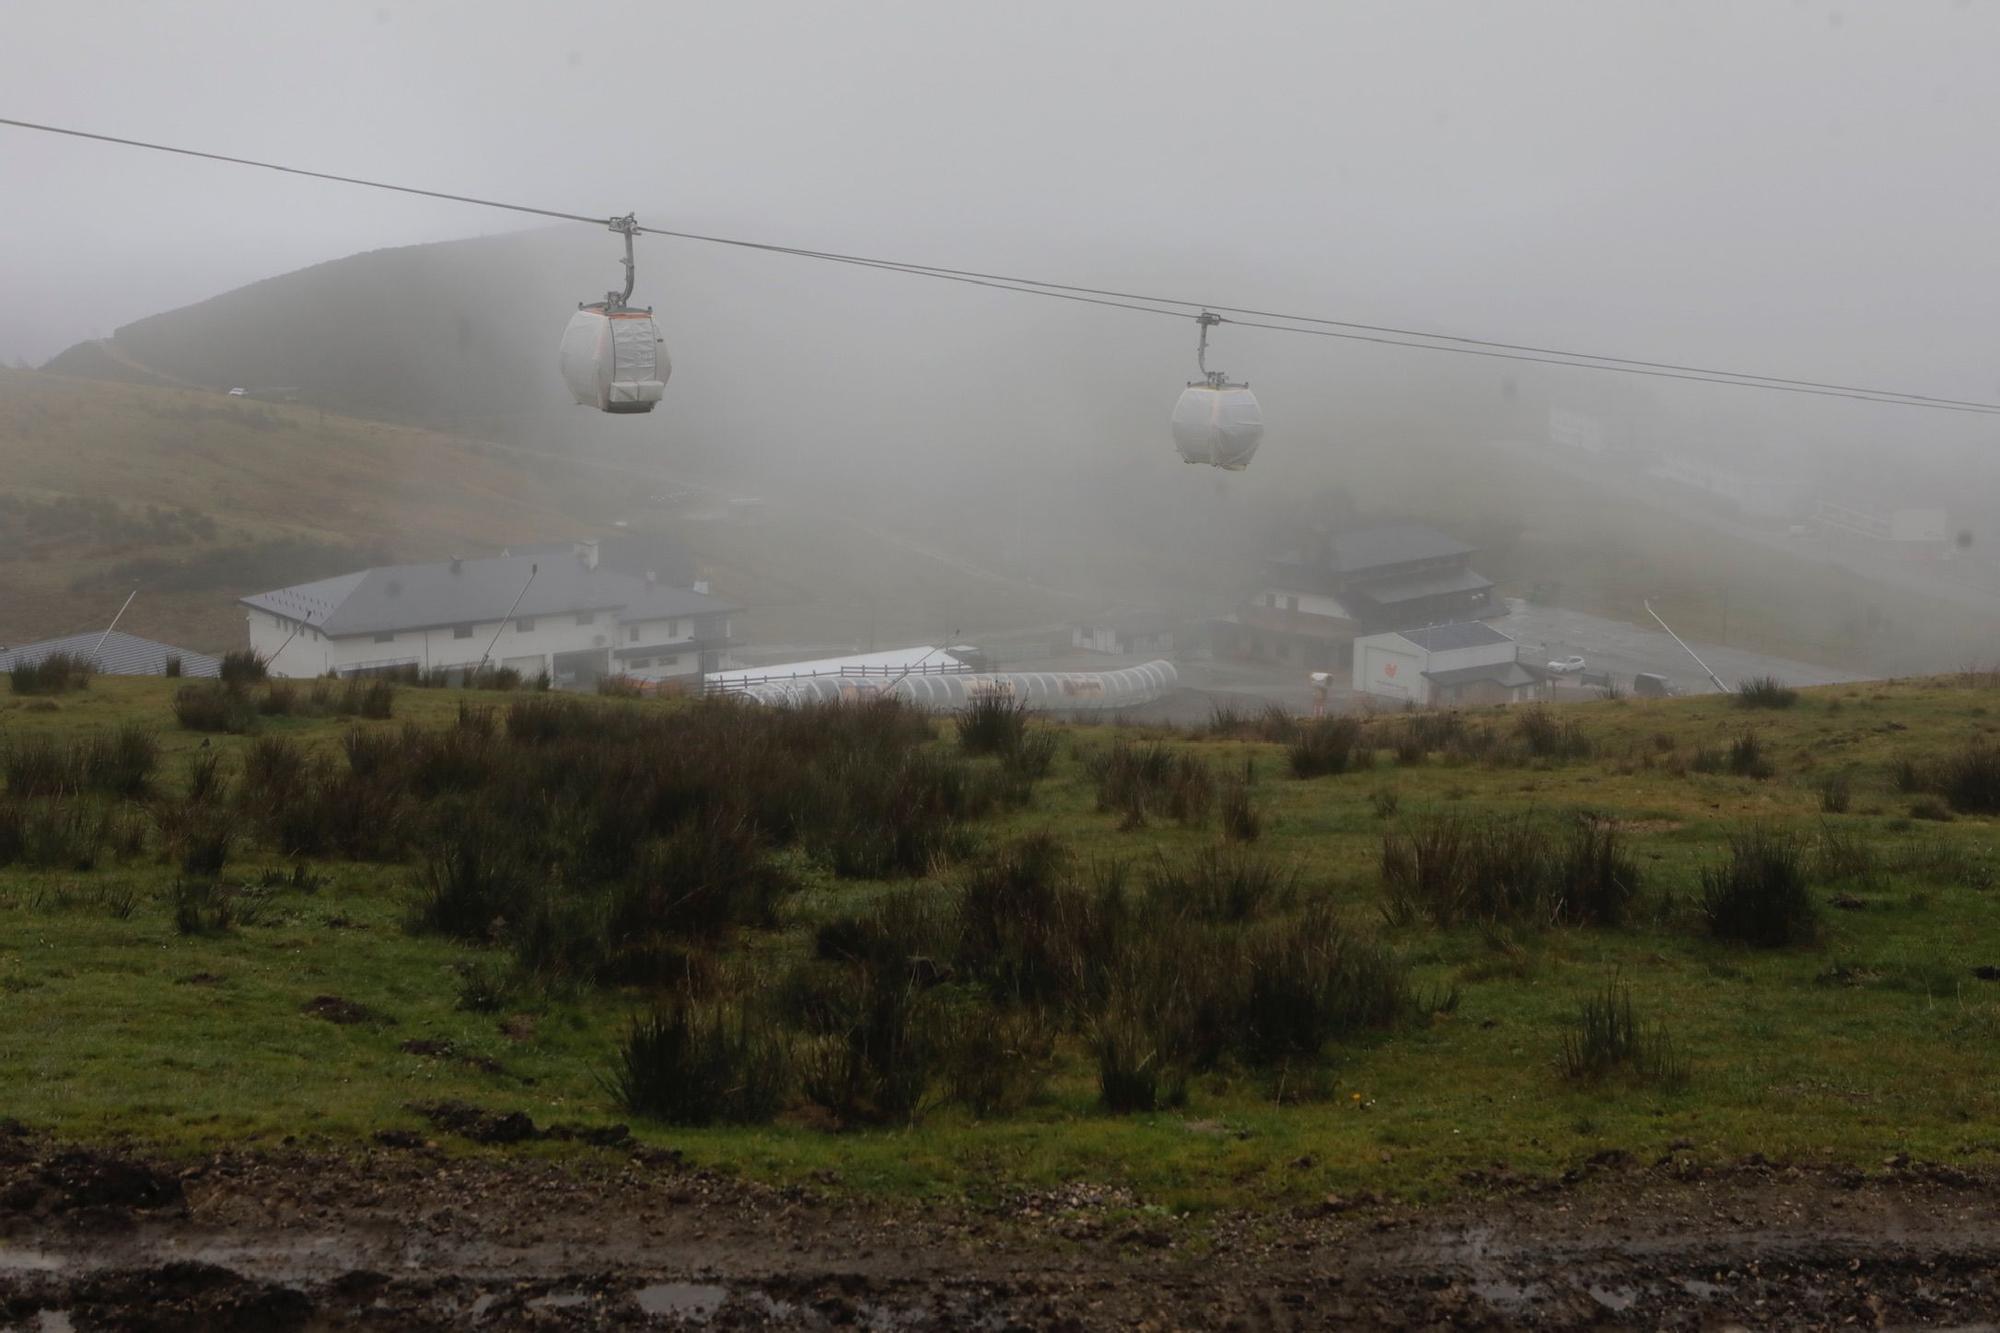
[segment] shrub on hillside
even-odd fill
[[[1176,749],[1163,742],[1133,743],[1120,740],[1108,751],[1097,753],[1086,764],[1096,783],[1098,810],[1122,812],[1128,824],[1139,825],[1150,815],[1164,816],[1186,826],[1205,822],[1214,799],[1215,779],[1207,764],[1193,753]]]
[[[956,733],[960,748],[969,754],[989,755],[1004,754],[1016,748],[1027,734],[1027,713],[1025,707],[1012,699],[1003,697],[987,697],[974,700],[956,715]]]
[[[1592,744],[1579,723],[1574,719],[1557,717],[1541,705],[1532,705],[1520,711],[1516,723],[1516,730],[1530,755],[1537,758],[1561,760],[1587,757],[1592,751]]]
[[[176,719],[183,728],[201,732],[247,734],[257,729],[257,714],[255,708],[246,693],[215,681],[180,686],[174,696],[172,706]]]
[[[1787,686],[1775,676],[1765,675],[1742,681],[1734,697],[1737,706],[1747,708],[1784,709],[1794,706],[1800,697],[1798,691]]]
[[[1683,1087],[1689,1079],[1688,1061],[1674,1043],[1664,1023],[1645,1026],[1638,1019],[1629,989],[1614,981],[1584,999],[1574,1022],[1563,1035],[1560,1048],[1560,1065],[1565,1076],[1574,1081],[1595,1081],[1622,1074],[1669,1089]]]
[[[630,1114],[671,1124],[693,1126],[715,1123],[761,1123],[771,1119],[783,1102],[789,1079],[786,1047],[770,1033],[753,1025],[743,1013],[683,1001],[631,1021],[609,1079],[610,1090],[620,1106]]]
[[[1431,815],[1383,835],[1380,867],[1386,898],[1384,914],[1392,924],[1407,925],[1422,921],[1448,928],[1468,920],[1542,925],[1563,924],[1616,926],[1626,919],[1642,887],[1641,873],[1614,824],[1580,816],[1560,836],[1546,824],[1527,816],[1472,821],[1457,815]]]
[[[2000,814],[2000,748],[1985,740],[1976,740],[1939,760],[1934,779],[1937,790],[1957,812],[1970,814]]]
[[[56,694],[87,688],[92,672],[91,662],[80,654],[51,653],[34,664],[17,663],[8,670],[12,692],[17,695],[35,695]]]
[[[1292,773],[1299,778],[1309,778],[1347,771],[1361,732],[1359,721],[1348,717],[1317,719],[1303,726],[1287,751]]]
[[[1732,838],[1727,862],[1702,870],[1702,914],[1712,934],[1760,947],[1778,947],[1808,941],[1817,934],[1819,913],[1808,886],[1808,863],[1804,847],[1791,835],[1759,829]]]
[[[1241,923],[1263,917],[1292,899],[1296,889],[1295,874],[1276,860],[1249,849],[1210,847],[1201,849],[1190,857],[1170,861],[1161,855],[1148,875],[1148,892],[1160,905],[1204,921]]]
[[[243,686],[263,681],[268,677],[267,661],[252,649],[240,649],[226,652],[220,661],[219,678],[226,685]]]

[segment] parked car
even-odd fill
[[[1583,673],[1586,668],[1586,659],[1579,655],[1571,655],[1549,661],[1546,668],[1550,673],[1566,675]]]
[[[247,396],[247,389],[240,387],[232,387],[227,392],[227,396],[233,396],[238,397]]]

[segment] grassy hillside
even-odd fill
[[[255,737],[178,727],[171,681],[97,681],[81,692],[0,700],[8,795],[0,800],[0,1112],[81,1139],[128,1136],[179,1148],[286,1138],[339,1147],[384,1130],[445,1134],[429,1104],[449,1099],[549,1122],[621,1123],[704,1162],[783,1181],[830,1170],[854,1190],[946,1195],[1079,1180],[1126,1186],[1142,1205],[1294,1202],[1365,1190],[1428,1198],[1560,1171],[1600,1153],[1714,1162],[1750,1154],[1872,1169],[1890,1155],[1991,1166],[2000,983],[1984,979],[2000,956],[1993,788],[1952,787],[1932,765],[2000,733],[1991,679],[1829,687],[1767,711],[1713,698],[1372,718],[1351,751],[1337,727],[1295,758],[1247,720],[1216,736],[990,721],[999,756],[967,753],[949,726],[870,712],[788,717],[643,703],[397,689],[388,718],[355,716],[356,700],[246,692]],[[1761,829],[1800,877],[1789,943],[1720,935],[1704,905],[1732,861],[1731,839]],[[1410,878],[1411,855],[1453,829],[1481,845],[1452,875]],[[675,1048],[671,1023],[634,1049],[629,1024],[693,994],[696,1048]],[[680,1124],[671,1088],[709,1085],[742,1126]],[[28,795],[68,753],[111,795]],[[1589,1037],[1582,1015],[1605,992],[1629,997],[1631,1027]],[[623,1046],[632,1072],[663,1077],[639,1112],[613,1094]],[[479,862],[464,833],[526,838],[516,859]],[[204,796],[189,784],[219,754]]]
[[[573,475],[558,462],[495,450],[436,433],[189,390],[77,380],[50,374],[0,370],[0,533],[0,641],[15,643],[103,626],[134,585],[144,589],[121,627],[201,650],[241,646],[242,632],[235,596],[277,583],[337,572],[383,555],[415,560],[584,533],[602,523],[606,482]]]

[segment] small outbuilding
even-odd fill
[[[1518,661],[1515,640],[1485,622],[1468,621],[1366,636],[1354,640],[1352,684],[1357,694],[1427,706],[1521,702],[1547,696],[1546,677],[1540,670]]]

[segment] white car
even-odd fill
[[[1579,655],[1572,655],[1549,661],[1546,669],[1552,674],[1580,674],[1586,670],[1586,659]]]
[[[234,396],[238,397],[247,396],[247,390],[241,387],[232,387],[227,392],[227,396]]]

